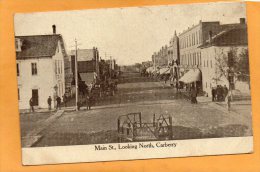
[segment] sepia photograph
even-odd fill
[[[191,4],[78,10],[72,11],[21,13],[15,14],[14,19],[17,78],[17,89],[19,108],[22,157],[24,165],[106,161],[157,158],[248,153],[253,153],[253,141],[250,84],[250,79],[246,5],[242,2],[220,2],[216,3],[197,3]]]

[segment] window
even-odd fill
[[[212,60],[210,60],[210,65],[212,69]]]
[[[17,51],[19,48],[19,46],[18,39],[15,39],[15,47]]]
[[[17,76],[21,76],[20,75],[19,63],[17,63]]]
[[[31,63],[31,67],[32,75],[37,75],[37,64],[35,63]]]
[[[62,74],[62,61],[60,61],[60,74]]]
[[[20,100],[20,92],[18,87],[18,100]]]
[[[191,35],[189,35],[189,46],[191,46]]]
[[[201,65],[202,65],[201,58],[201,54],[199,54],[200,64]]]
[[[195,39],[197,45],[198,43],[198,32],[196,32],[196,36]]]
[[[207,81],[206,83],[206,89],[207,87]]]
[[[209,66],[208,63],[208,59],[207,62],[207,68]]]

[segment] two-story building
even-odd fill
[[[250,93],[250,87],[249,82],[245,82],[237,80],[234,75],[228,76],[228,68],[229,70],[228,58],[237,58],[233,61],[238,61],[242,53],[248,51],[247,27],[245,23],[240,25],[225,29],[208,39],[204,44],[200,46],[202,54],[202,63],[201,67],[203,82],[202,80],[203,85],[203,89],[207,94],[208,96],[212,96],[211,93],[212,88],[218,85],[225,85],[231,89],[236,89],[242,92],[246,93]]]
[[[77,52],[77,68],[79,79],[85,82],[87,85],[95,83],[98,78],[100,77],[99,70],[99,61],[100,61],[98,49],[94,47],[92,48],[94,49],[78,49]],[[73,74],[74,77],[75,75],[75,60],[76,52],[77,51],[73,50],[71,52],[71,67]]]
[[[65,92],[65,69],[64,65],[67,57],[62,36],[60,34],[56,34],[56,29],[54,25],[53,35],[43,35],[21,36],[15,36],[16,53],[17,71],[18,89],[19,109],[30,109],[29,101],[32,97],[34,106],[41,108],[47,108],[48,106],[47,100],[50,95],[55,103],[56,95],[62,98]],[[52,103],[53,107],[54,103]]]

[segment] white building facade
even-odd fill
[[[250,89],[249,82],[240,81],[236,78],[236,74],[234,74],[232,81],[233,86],[231,86],[231,82],[228,79],[228,70],[230,70],[229,61],[228,63],[229,54],[232,53],[232,58],[236,58],[236,62],[240,56],[243,52],[248,51],[247,30],[246,25],[241,25],[233,28],[229,28],[223,31],[209,39],[205,44],[201,46],[202,62],[201,66],[203,90],[208,96],[212,97],[212,88],[214,88],[218,85],[224,86],[225,84],[229,88],[241,91],[239,92],[249,93]]]
[[[17,45],[16,51],[17,65],[18,94],[19,104],[19,109],[29,109],[30,107],[29,101],[32,97],[33,103],[36,108],[48,108],[47,100],[50,95],[52,99],[52,108],[55,107],[56,97],[58,96],[62,98],[65,92],[65,84],[64,61],[64,53],[63,48],[61,43],[62,39],[60,35],[53,34],[55,35],[48,35],[26,36],[17,36],[16,39]]]

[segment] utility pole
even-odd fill
[[[110,55],[110,77],[111,79],[112,71],[112,57]]]
[[[78,70],[77,67],[78,69],[77,60],[77,49],[78,51],[77,45],[77,41],[75,38],[75,81],[76,95],[76,111],[78,111]]]

